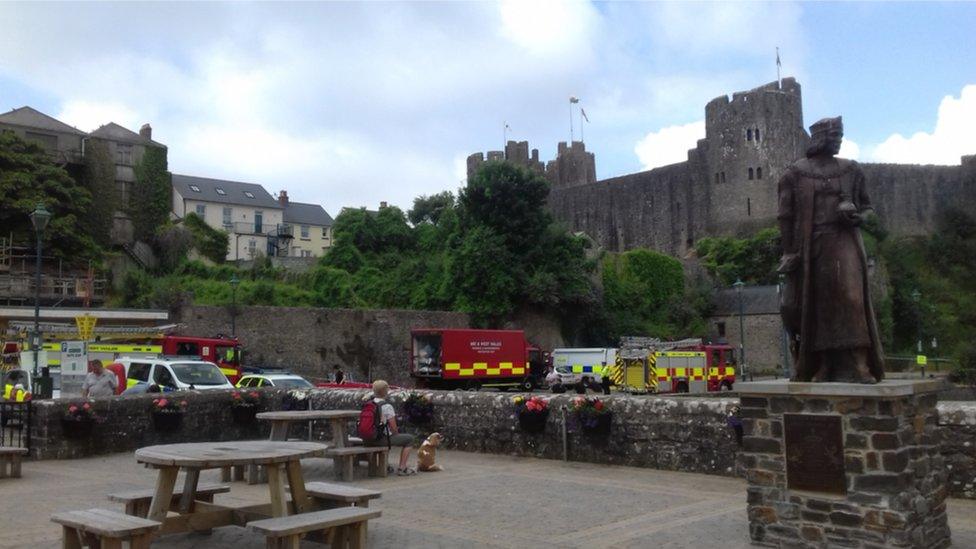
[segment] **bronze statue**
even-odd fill
[[[842,119],[838,117],[820,120],[810,127],[812,140],[805,157],[792,164],[778,183],[779,219],[784,254],[778,270],[786,277],[781,299],[781,314],[788,333],[795,366],[794,381],[874,383],[883,379],[883,354],[868,286],[867,260],[859,226],[874,213],[866,191],[863,173],[855,161],[837,158],[843,136]]]

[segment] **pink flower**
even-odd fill
[[[91,408],[90,404],[86,402],[86,403],[83,404],[82,408],[87,411],[88,410]]]
[[[180,402],[180,406],[182,407],[186,407],[188,405],[187,401],[184,400]]]
[[[167,406],[169,402],[167,399],[163,398],[156,401],[155,401],[159,407],[163,407]]]
[[[74,413],[78,411],[78,407],[74,405],[70,405],[72,406],[69,406],[68,410],[70,413]]]
[[[250,394],[250,396],[254,398],[258,398],[259,396],[258,392],[254,391],[253,390]]]
[[[240,394],[236,392],[232,394],[232,398],[236,400],[240,400],[242,398]]]

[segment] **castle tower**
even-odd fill
[[[595,154],[586,151],[584,143],[574,141],[568,147],[566,142],[559,142],[556,159],[548,163],[545,170],[546,176],[553,187],[569,187],[596,182],[595,161]]]
[[[546,170],[544,165],[539,160],[539,153],[537,149],[532,149],[530,157],[527,141],[515,141],[509,140],[506,144],[504,151],[487,151],[487,157],[481,152],[469,155],[467,159],[467,176],[470,180],[480,165],[486,161],[507,161],[526,168],[536,173],[544,175]]]
[[[697,150],[710,191],[714,211],[710,217],[715,231],[727,234],[737,232],[745,226],[765,226],[775,221],[777,209],[775,185],[786,167],[803,155],[810,139],[803,126],[801,88],[794,78],[784,78],[781,83],[773,82],[748,91],[733,93],[731,100],[726,96],[720,96],[706,104],[706,138],[698,143]],[[737,227],[725,226],[725,220],[736,220]]]

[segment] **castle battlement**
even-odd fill
[[[488,151],[487,155],[480,152],[469,155],[467,159],[467,177],[470,179],[481,164],[487,161],[507,161],[526,168],[547,178],[553,186],[565,187],[595,182],[595,154],[586,151],[584,143],[575,141],[569,144],[561,141],[557,146],[557,157],[544,164],[540,161],[538,149],[529,150],[528,142],[508,140],[504,151]]]

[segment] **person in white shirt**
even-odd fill
[[[375,441],[363,441],[365,443],[381,445],[385,442],[390,446],[401,446],[401,450],[397,474],[401,476],[415,475],[415,470],[407,466],[415,437],[411,434],[399,432],[394,407],[385,400],[389,393],[389,384],[383,380],[378,380],[373,383],[373,401],[380,405],[381,421],[383,429]]]

